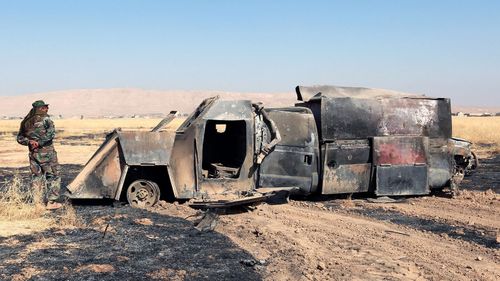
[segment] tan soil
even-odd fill
[[[76,272],[85,271],[91,271],[97,273],[106,273],[113,272],[116,270],[115,269],[112,265],[108,264],[90,264],[88,265],[82,266],[75,269]]]
[[[356,200],[354,208],[325,209],[325,203],[292,202],[287,205],[261,205],[256,211],[235,216],[222,216],[218,231],[228,236],[238,245],[249,252],[258,260],[263,259],[270,265],[266,267],[265,278],[271,280],[318,280],[335,279],[348,280],[357,279],[370,280],[387,278],[394,280],[404,279],[465,280],[498,280],[500,276],[500,253],[497,246],[489,247],[464,240],[452,238],[445,234],[436,233],[372,218],[361,215],[352,210],[376,208],[381,206],[367,203],[363,200]],[[384,204],[384,208],[393,209],[404,214],[409,213],[413,217],[424,217],[433,221],[478,228],[482,227],[497,231],[499,227],[498,215],[500,211],[500,203],[498,196],[489,204],[479,204],[464,199],[424,198],[412,199],[403,204]],[[473,212],[463,207],[468,205],[474,206]]]

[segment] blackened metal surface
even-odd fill
[[[172,181],[172,185],[175,197],[179,199],[186,199],[193,198],[198,187],[197,184],[197,178],[195,154],[198,148],[196,139],[199,138],[199,123],[191,123],[190,125],[176,132],[175,139],[172,150],[169,167],[171,172],[170,173]]]
[[[325,153],[323,164],[322,194],[335,194],[346,193],[365,192],[369,191],[371,171],[371,148],[368,140],[353,140],[347,141],[345,140],[332,143],[326,143],[324,147]]]
[[[415,195],[420,195],[429,194],[430,191],[428,187],[427,174],[427,166],[425,165],[420,166],[406,165],[400,165],[396,166],[376,166],[376,182],[377,184],[375,194],[381,196]]]
[[[170,156],[174,138],[174,133],[166,131],[160,132],[134,131],[120,131],[118,133],[120,146],[126,163],[131,166],[138,165],[165,165],[169,164]]]
[[[436,138],[451,138],[451,121],[450,104],[448,99],[401,98],[373,99],[347,98],[331,98],[323,96],[319,99],[314,99],[302,104],[313,110],[322,140],[327,141],[346,139],[364,139],[375,136],[404,135],[418,135]]]
[[[325,166],[324,170],[322,188],[322,194],[335,194],[348,193],[365,192],[369,191],[369,187],[371,170],[371,163],[361,164],[340,165],[332,167],[328,166]]]
[[[268,109],[267,111],[269,116],[275,123],[281,135],[281,141],[277,144],[275,148],[264,160],[260,166],[259,179],[258,186],[271,187],[295,186],[300,188],[301,192],[308,193],[316,191],[318,184],[319,146],[313,114],[308,110],[302,111],[283,109]]]
[[[255,134],[253,107],[251,101],[247,100],[216,100],[213,104],[203,115],[199,127],[199,142],[197,142],[198,157],[196,166],[201,168],[204,160],[203,156],[209,155],[202,150],[205,149],[214,149],[213,153],[229,156],[244,153],[244,159],[239,169],[238,178],[209,178],[203,177],[202,169],[197,169],[196,174],[198,185],[195,196],[208,198],[212,197],[216,197],[221,194],[237,193],[254,189],[255,185],[255,170],[253,161]],[[208,147],[204,146],[207,127],[208,123],[225,124],[234,123],[233,121],[244,123],[244,134],[233,140],[236,142],[245,142],[245,148],[243,152],[239,151],[231,151],[229,147]]]
[[[429,98],[422,95],[418,95],[390,90],[359,87],[345,87],[325,85],[317,85],[315,86],[297,86],[296,89],[297,99],[301,101],[305,101],[313,99],[317,99],[325,96],[331,98],[340,98],[344,97],[368,99],[369,98],[373,99],[380,98]]]
[[[429,158],[428,156],[429,173],[428,177],[429,183],[430,188],[442,188],[449,185],[449,182],[453,174],[453,170],[452,155],[449,148],[449,143],[447,139],[429,139]]]
[[[208,99],[197,108],[198,113],[192,116],[191,120],[184,125],[176,134],[169,166],[171,173],[172,184],[176,198],[185,199],[199,197],[205,197],[233,191],[252,190],[255,184],[254,177],[253,160],[254,134],[252,105],[250,101],[225,101],[217,99]],[[206,123],[213,121],[244,121],[246,125],[245,139],[247,140],[246,147],[246,155],[240,170],[239,177],[234,179],[220,178],[207,179],[202,176],[203,150]],[[233,153],[230,151],[220,151],[219,153]]]
[[[369,140],[340,140],[334,142],[325,144],[325,151],[326,165],[331,167],[339,165],[352,164],[362,164],[371,162],[371,148]]]

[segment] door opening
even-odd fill
[[[241,167],[245,159],[247,147],[246,138],[246,124],[244,120],[232,121],[208,120],[206,122],[203,147],[202,172],[204,178],[238,178],[239,176]]]

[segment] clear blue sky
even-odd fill
[[[500,106],[500,1],[259,1],[224,1],[82,0],[0,1],[0,95],[14,95],[67,89],[132,87],[163,90],[177,89],[275,92],[292,91],[295,85],[327,84],[375,87],[422,93],[433,96],[452,97],[454,104],[488,105]]]

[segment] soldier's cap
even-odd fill
[[[38,100],[32,103],[33,108],[34,107],[38,107],[47,106],[50,104],[46,104],[43,100]]]

